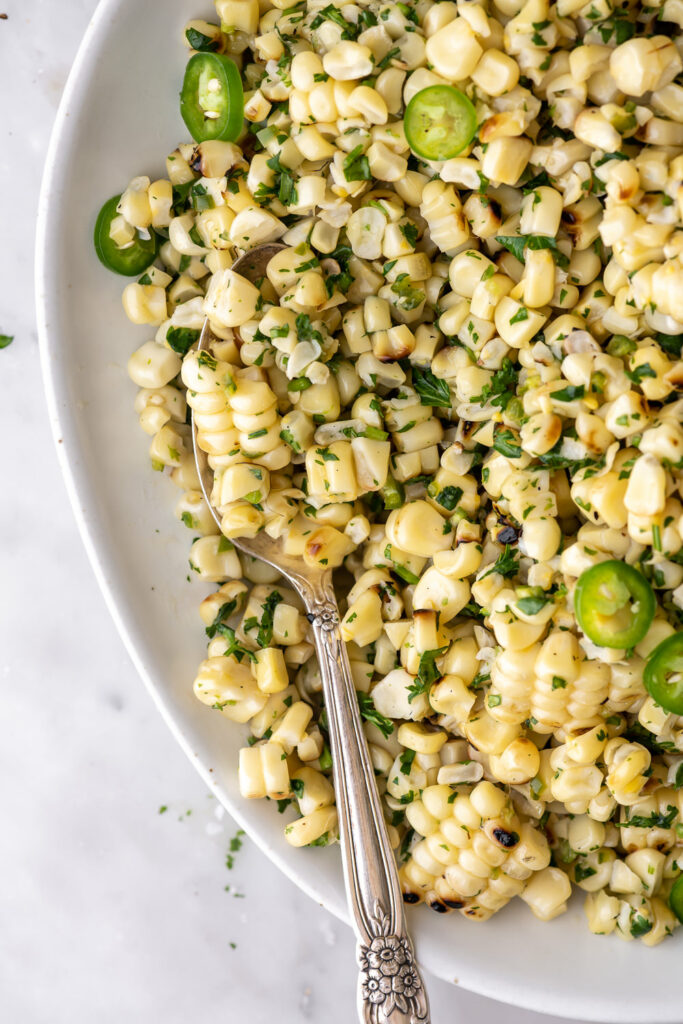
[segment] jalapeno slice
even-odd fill
[[[683,924],[683,875],[681,875],[674,884],[670,892],[669,899],[669,904],[672,911],[679,921]]]
[[[159,242],[158,236],[151,230],[149,239],[145,239],[136,234],[134,241],[125,247],[119,247],[111,236],[111,224],[118,215],[117,210],[121,195],[113,197],[104,204],[97,218],[94,234],[94,243],[96,252],[103,265],[113,272],[126,276],[136,276],[143,273],[156,258]]]
[[[631,566],[616,560],[608,560],[590,568],[581,575],[576,586],[574,600],[575,612],[579,625],[588,638],[598,646],[620,649],[629,649],[639,643],[645,636],[655,614],[655,597],[650,585],[643,575]]]
[[[679,632],[662,641],[651,653],[644,669],[644,685],[655,701],[668,712],[683,716],[683,632]],[[683,886],[681,892],[681,905],[683,908]]]
[[[238,138],[242,130],[244,113],[244,100],[242,83],[238,68],[230,58],[215,53],[201,52],[192,56],[187,65],[181,95],[180,111],[185,124],[195,141],[222,140],[232,141]]]
[[[427,160],[446,160],[457,155],[470,143],[477,129],[477,121],[475,109],[469,99],[455,87],[448,85],[436,85],[425,88],[413,96],[407,106],[404,117],[404,127],[407,141],[415,154]]]

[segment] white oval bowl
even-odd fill
[[[237,788],[236,765],[245,730],[209,713],[192,695],[191,681],[204,652],[203,630],[196,611],[203,588],[186,583],[189,534],[171,515],[179,493],[169,480],[150,471],[147,437],[139,429],[133,410],[134,389],[124,370],[130,353],[154,333],[131,326],[122,311],[120,296],[125,279],[109,274],[97,261],[91,244],[95,217],[104,200],[120,191],[136,173],[164,176],[164,157],[181,141],[189,141],[179,114],[177,98],[186,56],[181,29],[190,17],[211,16],[211,5],[199,0],[103,0],[88,27],[66,87],[49,149],[41,197],[37,242],[37,299],[41,354],[52,426],[71,501],[93,568],[126,647],[174,735],[214,793],[275,863],[306,892],[342,919],[347,919],[338,849],[294,850],[283,840],[283,818],[268,801],[243,801]],[[607,1022],[679,1022],[683,1014],[680,987],[681,940],[679,936],[654,949],[589,934],[578,895],[567,914],[546,925],[537,921],[519,899],[486,924],[471,924],[457,914],[439,916],[424,908],[407,908],[421,963],[435,974],[470,990],[537,1011]]]

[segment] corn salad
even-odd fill
[[[264,531],[307,564],[337,569],[345,641],[406,901],[484,921],[518,895],[541,921],[563,913],[573,888],[583,889],[589,929],[654,945],[674,931],[683,907],[683,706],[653,697],[650,677],[681,695],[683,605],[683,117],[682,0],[613,6],[610,0],[404,0],[300,0],[216,0],[217,21],[189,21],[184,38],[191,51],[230,57],[242,76],[245,121],[238,138],[182,143],[167,157],[165,177],[134,177],[113,210],[107,241],[119,249],[151,243],[157,258],[122,294],[126,314],[152,334],[129,359],[140,425],[150,437],[151,462],[181,489],[175,515],[192,531],[191,574],[215,587],[199,606],[209,645],[193,686],[199,701],[246,729],[238,774],[243,797],[277,800],[286,841],[295,846],[327,845],[338,833],[319,669],[301,600],[270,567],[239,554],[231,540]],[[403,128],[409,101],[433,86],[455,87],[475,109],[476,135],[446,161],[415,154]],[[274,240],[284,243],[258,287],[230,269],[238,255]],[[203,499],[192,456],[189,410],[214,473],[213,503],[223,517],[220,533]],[[206,316],[218,341],[200,354],[196,345]],[[224,115],[204,103],[205,120]]]

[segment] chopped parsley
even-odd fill
[[[585,390],[583,385],[572,385],[570,384],[560,390],[554,391],[551,394],[551,399],[562,402],[568,402],[581,399],[584,397]]]
[[[199,329],[172,327],[168,328],[166,335],[166,340],[170,348],[179,355],[185,356],[191,348],[199,339],[200,333]]]
[[[186,31],[185,35],[188,43],[192,49],[201,52],[216,52],[220,46],[219,40],[211,37],[190,26]]]
[[[298,202],[298,195],[295,184],[295,180],[292,175],[290,169],[282,165],[278,153],[266,161],[267,166],[276,173],[273,186],[260,183],[253,196],[256,200],[265,204],[276,198],[285,206],[293,205]]]
[[[363,150],[363,145],[361,144],[353,148],[343,161],[343,169],[346,180],[350,182],[362,180],[370,180],[372,176],[371,173],[368,159]]]
[[[546,249],[550,250],[557,265],[562,268],[566,268],[569,264],[569,259],[559,249],[555,238],[542,235],[520,235],[518,236],[496,236],[495,240],[502,246],[510,252],[521,262],[525,262],[524,253],[525,247],[534,250],[541,250]]]
[[[514,398],[518,377],[518,372],[511,360],[505,357],[499,370],[494,373],[491,383],[484,385],[480,394],[472,398],[471,402],[477,402],[483,405],[488,401],[492,405],[505,410],[510,401]]]
[[[310,24],[310,28],[313,30],[319,29],[326,20],[334,22],[342,29],[341,38],[347,40],[355,40],[360,32],[360,26],[354,25],[345,19],[341,11],[333,5],[329,5],[320,11],[313,19]]]
[[[624,822],[617,823],[617,827],[655,828],[670,829],[675,819],[678,815],[678,808],[672,805],[668,805],[666,814],[655,810],[649,816],[635,815]]]
[[[646,378],[656,378],[657,374],[650,364],[646,362],[638,366],[633,371],[626,369],[625,372],[626,376],[633,382],[637,384],[641,384],[642,380]]]
[[[262,606],[263,612],[260,622],[257,619],[249,620],[244,625],[245,631],[249,628],[253,628],[258,625],[258,629],[256,641],[261,649],[267,647],[272,643],[274,612],[276,607],[283,601],[283,597],[277,590],[273,590],[268,596]],[[247,623],[252,623],[248,627]]]
[[[451,402],[450,388],[447,382],[436,377],[429,369],[425,369],[415,366],[412,371],[413,381],[413,386],[420,397],[421,404],[427,406],[434,406],[450,408]]]
[[[417,241],[418,235],[418,229],[416,225],[410,222],[405,224],[400,224],[400,230],[407,243],[412,247],[414,247]]]
[[[494,449],[507,458],[518,458],[522,455],[521,443],[518,436],[512,429],[501,424],[497,423],[494,427],[494,434],[493,445]]]
[[[394,725],[391,720],[377,711],[373,699],[371,695],[362,691],[357,691],[357,696],[359,708],[361,715],[364,720],[377,726],[386,738],[390,736],[394,730]]]
[[[542,592],[522,597],[516,601],[516,606],[523,614],[530,615],[536,615],[551,599]],[[532,588],[535,590],[538,588]]]
[[[504,551],[498,557],[496,561],[480,578],[482,579],[495,572],[501,575],[505,578],[511,578],[518,574],[519,568],[517,557],[517,552],[513,551],[509,545],[505,545]]]
[[[453,511],[459,502],[463,494],[462,488],[449,485],[438,492],[434,498],[436,502],[448,511]]]
[[[424,652],[421,656],[417,676],[414,682],[408,688],[408,700],[410,704],[417,697],[423,694],[428,694],[431,687],[442,675],[436,665],[436,659],[444,654],[448,648],[448,644],[447,646]]]

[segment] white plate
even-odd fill
[[[177,98],[187,52],[182,45],[182,28],[188,17],[212,16],[206,0],[103,0],[89,26],[66,87],[50,147],[41,199],[37,246],[37,298],[42,360],[52,423],[63,470],[79,526],[95,572],[125,644],[170,728],[209,786],[259,845],[302,889],[344,919],[344,896],[337,849],[296,851],[283,842],[283,819],[267,801],[245,802],[238,793],[235,768],[244,730],[207,711],[192,695],[191,680],[204,651],[203,630],[196,611],[203,588],[186,582],[189,532],[172,518],[172,504],[180,494],[168,479],[149,471],[148,438],[140,431],[133,410],[134,389],[125,372],[127,357],[154,332],[130,325],[124,315],[119,297],[125,280],[111,275],[99,265],[92,247],[92,226],[101,204],[137,173],[164,176],[164,156],[187,137],[179,114]],[[681,1021],[680,970],[682,947],[680,935],[651,951],[639,943],[592,936],[587,930],[579,898],[567,914],[549,924],[540,924],[519,900],[485,924],[472,924],[456,914],[441,917],[424,908],[409,908],[409,920],[422,964],[437,975],[473,991],[534,1010],[585,1019],[626,1022]]]

